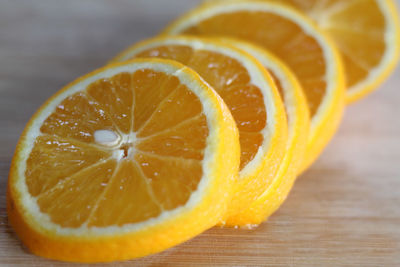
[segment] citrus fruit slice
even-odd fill
[[[274,176],[284,155],[287,138],[287,125],[285,111],[277,89],[272,78],[261,64],[252,57],[243,51],[218,41],[193,37],[175,36],[169,36],[147,40],[135,45],[123,52],[115,60],[119,61],[137,57],[159,57],[176,60],[192,68],[207,82],[212,86],[225,102],[230,110],[236,122],[239,132],[241,152],[241,158],[239,178],[236,190],[228,211],[228,217],[248,207],[252,201],[260,195]]]
[[[310,123],[310,118],[307,106],[307,102],[299,82],[290,69],[276,57],[266,50],[252,44],[234,39],[220,39],[230,44],[244,50],[260,61],[274,78],[276,84],[283,99],[288,121],[288,139],[284,158],[280,165],[277,173],[261,196],[256,199],[247,209],[227,219],[226,224],[230,226],[251,227],[259,224],[266,220],[271,214],[277,210],[287,197],[295,181],[305,153]]]
[[[171,24],[163,33],[172,35],[181,34],[228,37],[233,37],[252,42],[270,51],[288,65],[295,74],[301,84],[307,99],[311,117],[311,126],[306,154],[303,163],[302,170],[306,169],[319,155],[335,133],[342,115],[345,99],[345,91],[344,72],[340,56],[332,43],[312,22],[299,12],[284,5],[261,1],[230,1],[205,4],[188,13]]]
[[[400,28],[396,6],[392,0],[329,0],[325,1],[305,0],[279,0],[279,2],[289,4],[303,11],[317,23],[320,28],[332,36],[344,60],[347,81],[348,85],[347,92],[347,101],[352,102],[361,98],[377,88],[393,70],[398,60],[400,52]]]
[[[219,96],[191,69],[172,61],[149,59],[111,65],[91,73],[68,85],[45,103],[32,118],[25,129],[18,144],[10,172],[7,197],[9,221],[23,242],[34,254],[58,260],[84,262],[101,262],[134,258],[163,250],[186,240],[215,225],[224,215],[231,197],[239,166],[240,152],[238,132],[231,114]]]

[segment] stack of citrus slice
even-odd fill
[[[71,83],[46,102],[32,118],[26,127],[17,146],[10,172],[7,197],[9,221],[25,245],[35,254],[54,259],[79,262],[101,262],[134,258],[158,252],[185,241],[215,225],[249,227],[265,221],[285,200],[297,176],[312,164],[328,143],[338,127],[346,99],[352,101],[372,90],[392,69],[398,57],[399,30],[392,2],[383,0],[317,1],[284,1],[287,5],[265,0],[218,0],[202,5],[176,21],[164,30],[164,35],[138,43],[117,56],[112,63]],[[358,8],[366,12],[357,15],[355,24],[350,19]]]

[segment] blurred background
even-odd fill
[[[298,181],[288,200],[272,218],[255,230],[212,229],[191,241],[162,253],[139,260],[115,264],[115,266],[346,266],[400,266],[400,107],[400,67],[377,92],[348,108],[340,130],[320,159]],[[103,65],[123,49],[140,40],[156,35],[169,22],[201,1],[196,0],[67,0],[0,0],[0,265],[65,266],[70,264],[53,262],[36,257],[26,252],[9,227],[7,222],[5,193],[9,168],[16,143],[25,125],[35,110],[49,97],[67,83],[84,74]],[[396,0],[399,7],[400,0]]]

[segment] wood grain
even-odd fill
[[[269,221],[253,231],[214,228],[186,243],[159,254],[133,261],[109,264],[103,266],[320,266],[400,266],[400,71],[399,67],[380,90],[361,102],[349,107],[339,132],[317,163],[299,179],[287,202]],[[157,33],[167,22],[194,5],[196,1],[164,0],[73,0],[65,1],[43,0],[0,0],[0,262],[0,266],[70,266],[70,264],[51,261],[34,256],[26,252],[7,223],[5,194],[9,167],[17,140],[29,118],[42,102],[68,82],[81,75],[101,66],[126,46]]]

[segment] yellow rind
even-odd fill
[[[148,60],[137,59],[125,63],[113,64],[95,71],[69,84],[48,100],[43,105],[30,120],[20,138],[12,161],[8,184],[7,197],[7,208],[9,221],[19,237],[30,251],[35,254],[47,258],[72,262],[105,262],[130,259],[156,253],[185,241],[213,226],[220,221],[231,198],[231,189],[236,180],[240,157],[240,152],[237,127],[229,111],[219,96],[193,71],[176,62],[156,59]],[[18,175],[18,169],[20,165],[22,151],[26,148],[29,137],[29,133],[36,118],[57,96],[66,91],[71,87],[102,71],[130,64],[142,63],[147,62],[149,66],[153,64],[164,64],[173,67],[189,77],[193,78],[193,82],[197,84],[214,109],[211,121],[217,133],[216,139],[211,141],[210,145],[214,147],[214,161],[207,166],[212,170],[207,187],[198,203],[178,215],[163,219],[158,223],[148,225],[130,232],[121,232],[115,235],[111,232],[103,235],[96,235],[89,233],[80,236],[74,235],[67,236],[48,229],[43,228],[39,221],[35,221],[32,215],[22,203],[23,196],[16,185],[18,179],[24,179]]]
[[[318,158],[334,136],[338,129],[344,113],[346,105],[345,99],[346,95],[346,81],[343,62],[339,53],[331,38],[325,34],[321,33],[330,49],[331,50],[335,68],[336,68],[336,76],[331,78],[336,80],[336,88],[333,90],[329,100],[329,105],[324,111],[324,118],[317,124],[313,125],[313,121],[311,121],[311,130],[310,132],[306,150],[306,154],[302,164],[299,170],[299,175],[309,168]]]
[[[226,222],[226,226],[238,226],[242,227],[258,225],[264,221],[277,210],[284,201],[289,193],[297,176],[298,170],[301,165],[306,150],[306,146],[310,124],[310,115],[308,109],[307,102],[301,87],[297,79],[287,66],[266,50],[252,44],[234,39],[226,38],[225,41],[242,49],[244,48],[255,57],[259,59],[261,63],[268,61],[270,65],[274,65],[275,69],[279,69],[280,74],[286,78],[287,87],[283,86],[284,102],[289,119],[288,118],[289,138],[287,144],[286,152],[283,160],[276,175],[261,196],[256,200],[246,209],[235,215],[228,218]]]

